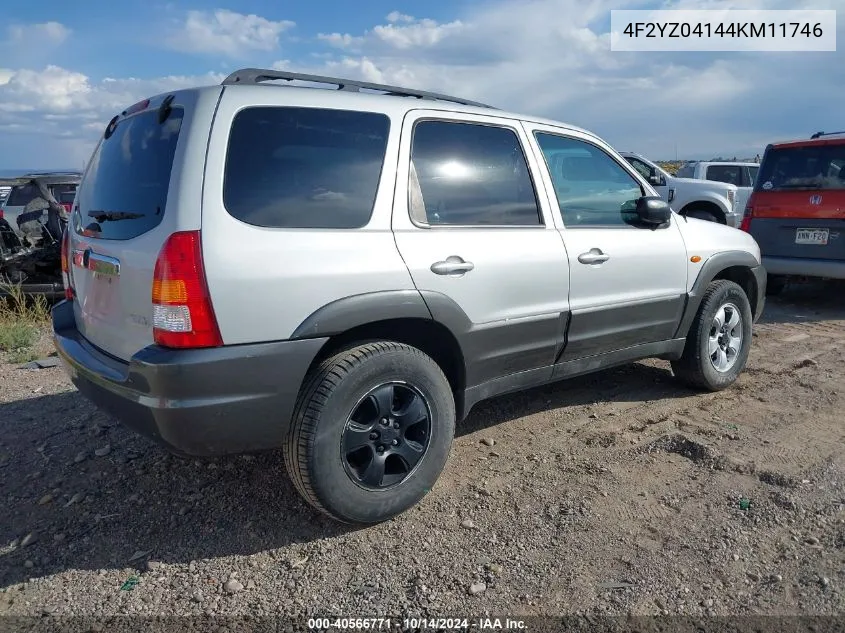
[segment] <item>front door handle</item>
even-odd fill
[[[578,260],[580,263],[589,265],[596,264],[600,264],[606,262],[610,257],[609,255],[602,252],[601,249],[594,248],[589,251],[578,256]]]
[[[465,260],[458,256],[450,256],[445,260],[436,262],[431,265],[430,270],[434,273],[440,275],[461,275],[474,269],[474,264]]]

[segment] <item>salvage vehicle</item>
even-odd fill
[[[0,180],[0,185],[8,186],[10,191],[0,210],[0,282],[18,285],[25,294],[40,294],[50,297],[63,297],[63,287],[61,273],[60,244],[81,175],[75,172],[53,172],[49,173],[26,174],[19,177]]]
[[[289,476],[305,501],[341,522],[380,522],[411,508],[434,486],[448,458],[456,424],[481,400],[650,357],[668,359],[678,380],[697,389],[719,391],[733,384],[746,365],[752,342],[752,324],[763,311],[766,278],[757,244],[746,232],[677,215],[634,168],[596,134],[563,123],[512,114],[469,100],[414,89],[274,70],[243,69],[216,85],[180,90],[143,100],[110,120],[83,176],[62,248],[66,299],[53,308],[53,335],[58,354],[80,392],[126,425],[183,455],[204,456],[282,448]]]
[[[845,279],[845,132],[825,134],[821,132],[808,139],[774,143],[766,147],[761,163],[759,177],[745,211],[742,228],[750,233],[760,245],[764,262],[769,274],[769,294],[780,293],[792,277],[812,277]]]
[[[738,228],[741,222],[743,206],[738,205],[738,190],[735,185],[724,183],[672,176],[655,163],[641,155],[631,152],[621,152],[622,156],[652,185],[662,198],[670,204],[673,209],[683,216],[719,223]]]
[[[737,161],[698,161],[688,163],[679,169],[675,176],[693,179],[715,181],[731,184],[737,187],[736,209],[741,213],[745,208],[752,192],[760,166],[757,162]]]

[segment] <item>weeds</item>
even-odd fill
[[[50,303],[42,296],[29,297],[24,294],[19,285],[0,282],[0,351],[5,357],[6,361],[15,364],[28,362],[37,357],[37,352],[34,348],[40,337],[40,333],[50,320]]]

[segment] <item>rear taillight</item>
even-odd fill
[[[0,219],[3,219],[4,217],[4,211],[1,207],[0,209]]]
[[[743,218],[740,227],[741,230],[748,232],[750,229],[751,222],[753,217],[753,207],[749,205],[745,207]]]
[[[202,257],[200,231],[188,231],[173,233],[162,247],[155,265],[152,294],[153,312],[153,331],[156,344],[172,348],[197,348],[222,346],[222,341],[212,306],[206,281]]]
[[[66,228],[63,234],[61,242],[61,266],[63,277],[65,299],[72,301],[74,298],[74,292],[71,284],[69,260],[69,230]]]

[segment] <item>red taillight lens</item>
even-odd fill
[[[0,219],[3,219],[4,217],[4,211],[1,207],[0,209]]]
[[[753,218],[753,207],[750,206],[746,206],[740,228],[742,230],[748,232],[750,229],[751,222]]]
[[[71,284],[69,258],[69,230],[66,228],[63,234],[61,242],[61,266],[64,285],[64,293],[65,299],[72,301],[74,298],[74,291]]]
[[[200,232],[196,231],[172,233],[162,248],[155,265],[152,294],[153,312],[153,330],[155,343],[165,347],[184,348],[218,347],[223,344],[212,306],[206,280],[202,258]]]

